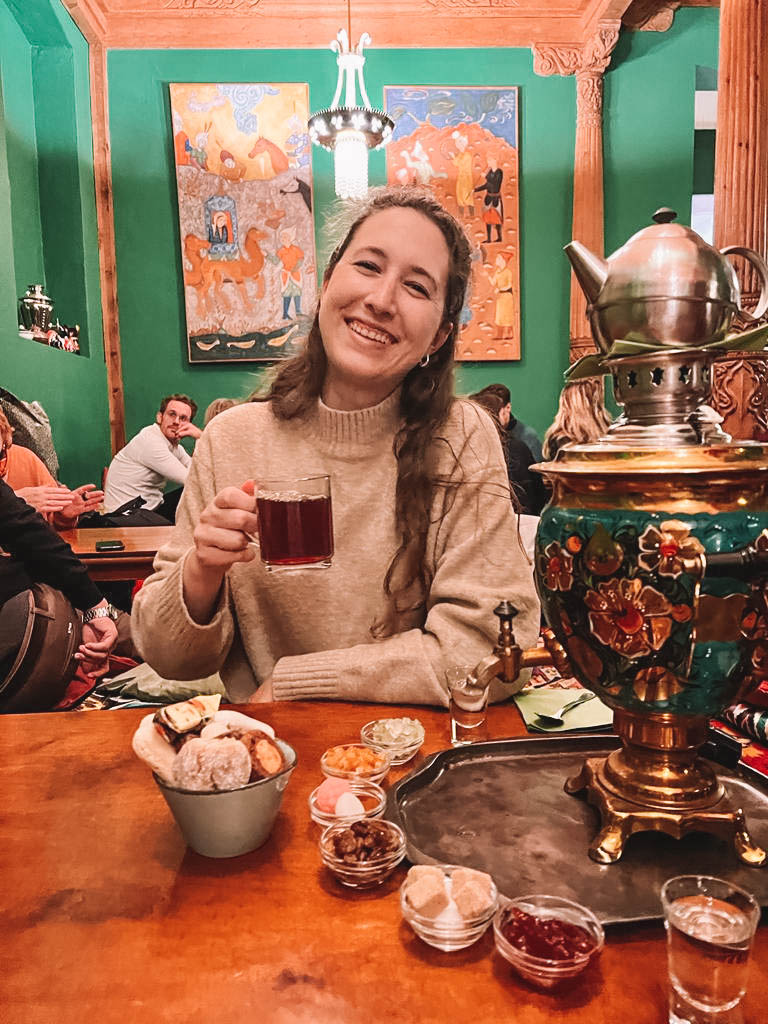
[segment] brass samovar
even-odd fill
[[[547,643],[557,654],[562,646],[578,679],[614,711],[614,725],[622,746],[605,758],[589,758],[565,790],[583,793],[601,814],[601,827],[588,852],[601,864],[616,861],[633,833],[653,829],[678,837],[701,830],[733,841],[738,856],[747,864],[761,865],[767,856],[749,836],[743,813],[699,751],[707,736],[708,720],[733,701],[750,681],[768,674],[768,612],[764,584],[768,571],[768,445],[730,439],[710,405],[713,360],[728,348],[762,348],[768,340],[768,327],[729,336],[731,321],[740,310],[739,282],[726,256],[730,251],[750,259],[763,281],[756,319],[768,308],[768,267],[756,253],[736,246],[718,253],[691,229],[674,223],[675,213],[665,209],[606,261],[574,242],[565,249],[589,303],[588,314],[598,351],[570,367],[569,380],[610,373],[623,414],[596,443],[565,446],[553,461],[538,466],[552,488],[552,498],[542,514],[536,541],[536,581],[544,614],[554,636]],[[503,604],[500,646],[474,670],[483,678],[498,674],[512,684],[520,666],[543,660],[547,654],[517,651],[511,625],[515,609]]]

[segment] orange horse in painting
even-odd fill
[[[246,233],[243,245],[244,253],[234,260],[211,259],[209,255],[210,242],[193,234],[185,236],[183,246],[185,259],[191,266],[191,270],[184,269],[184,283],[195,289],[200,304],[206,315],[212,314],[210,288],[215,286],[216,298],[229,308],[230,304],[225,295],[222,285],[229,282],[235,284],[239,290],[244,308],[248,311],[250,304],[246,283],[249,279],[257,282],[257,298],[263,298],[265,290],[264,281],[261,276],[265,260],[259,241],[269,237],[256,227],[250,227]]]

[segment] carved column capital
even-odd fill
[[[532,48],[534,63],[534,72],[539,76],[560,75],[564,76],[574,74],[579,69],[581,61],[581,48],[574,46],[560,45],[534,44]]]
[[[581,71],[595,72],[602,74],[609,65],[612,53],[618,41],[621,24],[620,20],[605,20],[599,22],[597,32],[583,45],[582,52]]]
[[[622,21],[626,28],[641,31],[666,31],[672,26],[677,9],[681,6],[681,0],[665,0],[660,4],[659,0],[634,0],[624,14]]]
[[[602,74],[608,67],[613,50],[618,40],[621,24],[620,20],[605,20],[598,23],[597,31],[581,46],[554,44],[533,44],[534,73],[543,76],[556,74],[565,76],[586,72]]]

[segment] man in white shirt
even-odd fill
[[[113,459],[107,472],[104,503],[107,514],[139,496],[144,499],[143,509],[152,510],[174,523],[176,507],[192,460],[179,442],[184,437],[200,438],[202,431],[192,423],[197,410],[197,404],[185,394],[173,394],[162,399],[155,423],[143,428]],[[165,495],[164,488],[169,481],[181,486]]]

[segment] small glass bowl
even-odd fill
[[[340,822],[348,823],[361,817],[374,819],[383,816],[386,802],[386,795],[383,789],[375,783],[360,779],[352,779],[350,783],[350,790],[362,803],[365,809],[363,814],[355,814],[346,816],[324,811],[317,806],[317,794],[319,787],[312,791],[309,798],[310,813],[312,820],[324,827]]]
[[[407,900],[407,879],[400,888],[400,903],[403,916],[415,933],[427,944],[445,952],[451,952],[466,948],[474,943],[485,933],[498,907],[498,893],[494,883],[491,888],[492,901],[486,910],[474,917],[455,922],[439,922],[434,919],[423,916],[416,911]],[[448,878],[459,865],[438,865]]]
[[[604,930],[597,918],[588,908],[565,898],[545,895],[531,895],[504,901],[495,915],[493,923],[496,947],[498,951],[525,980],[542,989],[549,989],[566,980],[575,977],[584,970],[594,955],[600,952],[604,944]],[[577,953],[567,959],[558,960],[534,956],[515,947],[502,933],[502,927],[511,908],[516,908],[541,919],[554,918],[582,927],[596,943],[589,952]]]
[[[390,830],[397,839],[397,846],[387,854],[364,862],[347,862],[338,857],[334,851],[333,840],[336,835],[350,827],[350,822],[346,821],[328,826],[321,835],[319,842],[320,855],[324,863],[345,887],[360,889],[370,888],[381,884],[404,858],[406,850],[405,837],[401,829],[393,823],[382,819],[378,823]]]
[[[378,749],[374,752],[382,762],[380,767],[364,771],[345,771],[328,765],[328,755],[334,750],[340,748],[351,749],[371,754],[371,748],[362,743],[348,743],[346,744],[338,744],[325,751],[321,758],[320,765],[322,771],[325,776],[345,779],[349,781],[362,780],[378,783],[384,778],[389,770],[391,763],[390,755]]]
[[[386,753],[390,756],[391,766],[403,765],[412,758],[422,746],[425,736],[424,729],[419,723],[421,734],[419,739],[409,744],[398,742],[393,743],[374,739],[373,732],[378,723],[386,720],[381,719],[368,722],[361,730],[361,739],[365,745],[374,750]]]

